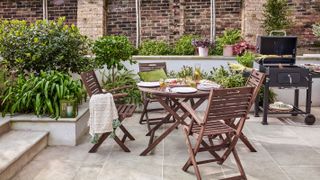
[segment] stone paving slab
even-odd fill
[[[187,173],[182,171],[181,168],[187,159],[188,156],[183,133],[181,128],[175,130],[162,142],[157,146],[154,152],[147,156],[142,157],[138,156],[147,145],[149,139],[145,135],[147,129],[145,125],[140,125],[138,122],[140,114],[135,114],[132,118],[126,121],[125,125],[137,140],[126,143],[132,153],[125,153],[117,146],[113,140],[109,139],[101,146],[97,153],[93,154],[87,153],[91,145],[89,141],[90,137],[86,136],[82,139],[82,143],[76,147],[65,147],[61,146],[49,147],[40,154],[13,179],[16,180],[40,180],[55,179],[70,180],[87,179],[116,180],[120,179],[137,180],[174,180],[181,179],[185,180],[196,179],[192,166]],[[319,135],[320,127],[299,126],[301,124],[291,125],[286,124],[273,117],[268,118],[270,123],[267,127],[261,124],[261,118],[250,117],[245,126],[244,132],[259,152],[254,153],[250,152],[242,143],[238,144],[237,149],[247,175],[248,179],[255,180],[291,180],[302,179],[315,180],[320,179],[320,146]],[[228,160],[221,166],[214,163],[199,166],[203,179],[217,179],[227,177],[238,173],[233,157],[231,155]],[[208,153],[202,153],[198,158],[209,157]],[[320,119],[320,113],[315,115]],[[316,112],[320,112],[320,107]]]

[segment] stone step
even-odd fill
[[[0,117],[0,136],[10,131],[11,127],[10,126],[10,121],[5,119],[1,119]]]
[[[0,180],[7,180],[11,178],[18,172],[36,155],[47,146],[48,142],[48,132],[30,131],[12,130],[0,136]]]

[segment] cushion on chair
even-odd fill
[[[138,75],[139,75],[141,80],[145,82],[150,82],[159,81],[161,79],[167,79],[167,76],[164,70],[164,69],[160,68],[162,69],[152,70],[154,71],[143,72],[139,72]]]

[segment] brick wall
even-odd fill
[[[320,22],[320,1],[318,0],[311,1],[299,0],[288,0],[289,5],[291,13],[292,27],[289,29],[287,31],[289,35],[294,35],[298,36],[298,40],[299,46],[313,46],[317,40],[315,36],[313,35],[312,30],[312,25],[317,22]],[[255,44],[256,36],[266,34],[261,26],[263,19],[263,14],[262,16],[263,9],[263,5],[267,0],[244,0],[244,15],[242,20],[243,30],[246,39],[251,42]]]
[[[107,7],[107,16],[106,20],[107,26],[107,34],[120,34],[127,35],[133,43],[136,39],[136,13],[135,0],[108,0]]]
[[[35,20],[39,20],[43,18],[43,11],[42,0],[0,0],[0,19],[17,19],[26,20],[30,22],[34,22]],[[66,20],[69,24],[76,23],[77,19],[77,0],[48,0],[48,13],[49,19],[55,19],[61,16],[66,16]]]
[[[221,34],[225,29],[232,29],[230,28],[239,29],[241,28],[241,0],[216,0],[216,29],[217,35]]]

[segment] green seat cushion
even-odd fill
[[[145,72],[139,72],[138,75],[139,75],[141,80],[145,82],[150,82],[159,81],[161,79],[167,79],[167,76],[164,70],[162,69],[156,69],[156,70]]]

